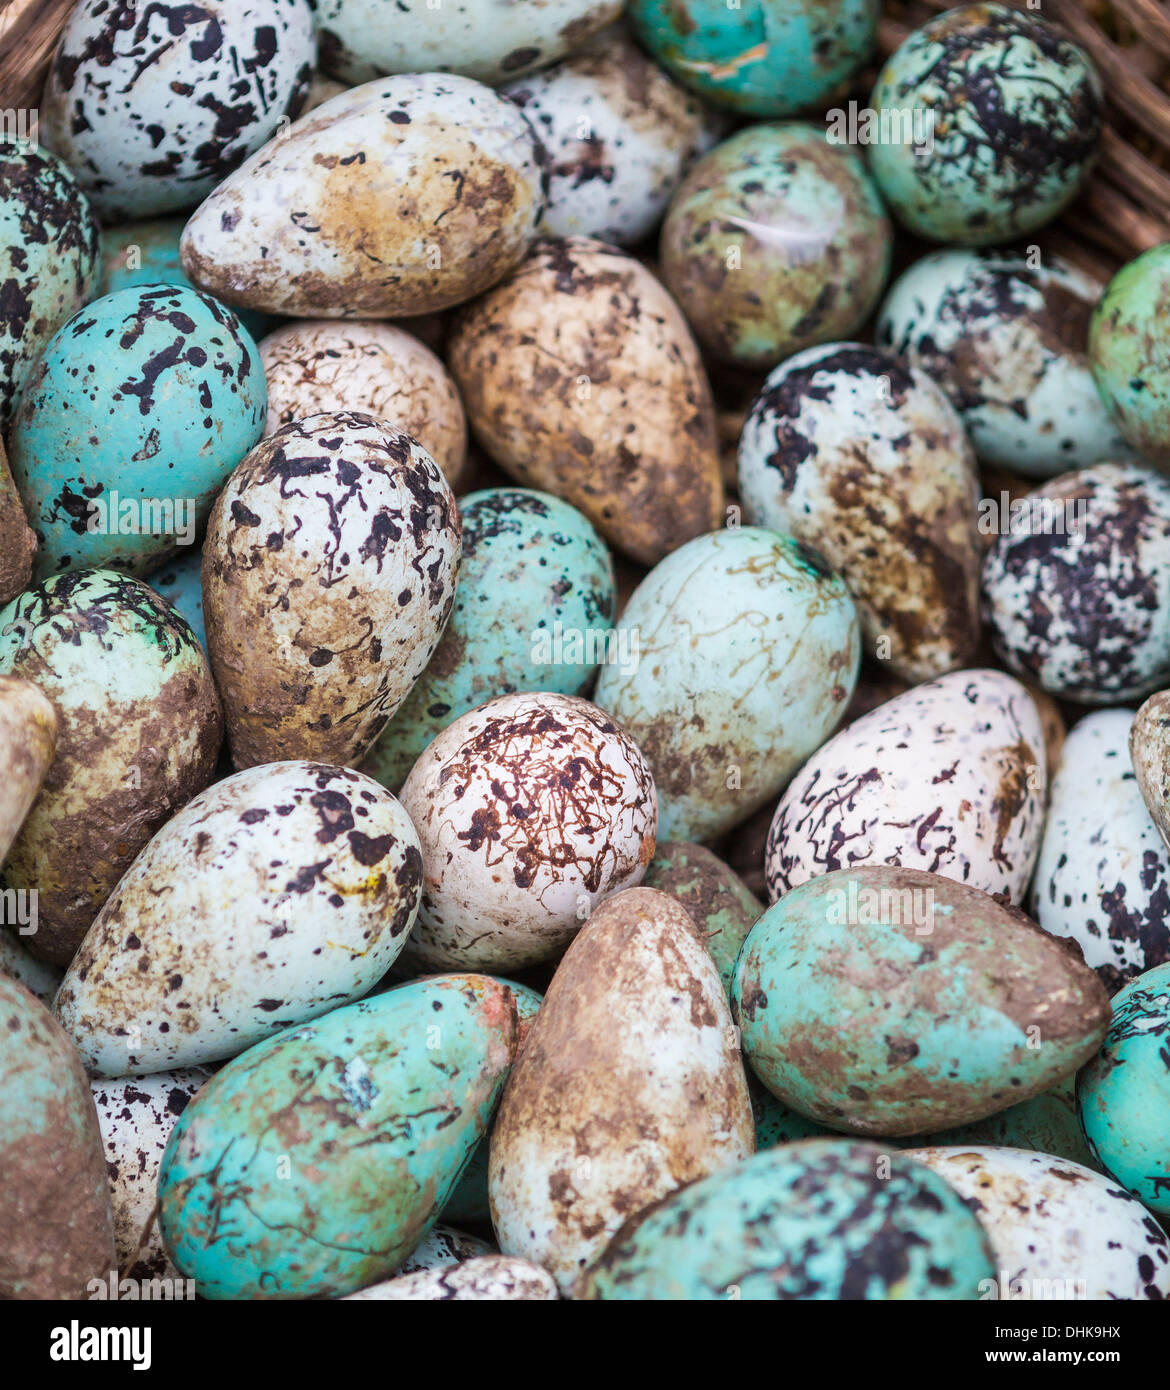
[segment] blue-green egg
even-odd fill
[[[829,1139],[812,1139],[767,1150],[670,1194],[624,1227],[583,1277],[580,1295],[588,1299],[649,1301],[778,1300],[974,1300],[982,1280],[995,1277],[991,1249],[980,1222],[945,1181],[919,1163],[873,1144]]]
[[[1114,996],[1112,1024],[1100,1050],[1077,1076],[1077,1097],[1080,1119],[1090,1149],[1103,1168],[1152,1211],[1163,1217],[1170,1216],[1170,966],[1167,962],[1131,980]]]
[[[194,545],[190,550],[165,561],[149,578],[150,587],[166,599],[179,614],[187,621],[200,645],[207,651],[207,639],[204,619],[201,577],[202,565],[202,548]]]
[[[11,470],[39,542],[35,573],[40,578],[87,566],[103,566],[143,575],[176,550],[197,540],[221,484],[262,435],[268,402],[259,350],[232,311],[203,293],[178,285],[132,286],[88,304],[55,334],[26,384],[9,439]]]
[[[711,102],[747,115],[790,115],[818,105],[842,89],[867,60],[874,43],[879,5],[875,0],[743,0],[733,5],[726,0],[631,0],[627,10],[638,39],[675,78]]]
[[[535,691],[579,695],[590,685],[600,662],[611,655],[611,631],[617,603],[612,557],[588,520],[573,506],[549,494],[522,488],[497,488],[471,494],[460,501],[463,535],[462,565],[450,619],[429,664],[366,758],[362,768],[392,789],[400,787],[420,753],[451,722],[498,695]]]
[[[159,1216],[164,1242],[176,1265],[207,1299],[285,1299],[343,1295],[389,1276],[418,1245],[436,1218],[484,1131],[513,1057],[517,1009],[508,988],[486,977],[463,975],[416,981],[341,1009],[254,1046],[221,1069],[183,1112],[168,1143],[159,1174]]]

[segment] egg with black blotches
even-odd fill
[[[1170,855],[1145,805],[1129,750],[1134,717],[1128,709],[1094,711],[1071,728],[1051,786],[1048,812],[1031,891],[1030,910],[1040,926],[1054,935],[1073,940],[1112,994],[1140,972],[1170,961]]]
[[[292,423],[262,441],[238,466],[215,502],[203,550],[204,611],[212,665],[224,703],[231,752],[237,768],[294,756],[356,765],[430,660],[451,611],[459,565],[461,526],[454,497],[436,462],[415,440],[394,425],[357,412],[336,412]]]
[[[540,1266],[521,1258],[496,1254],[479,1256],[456,1265],[433,1268],[399,1276],[346,1296],[346,1301],[553,1301],[559,1297],[557,1286],[551,1275]]]
[[[53,1008],[94,1075],[137,1075],[211,1062],[235,1055],[263,1038],[356,1000],[373,988],[397,958],[417,912],[422,879],[418,837],[403,807],[388,791],[359,772],[312,762],[285,761],[248,769],[214,784],[167,822],[135,860],[93,923],[68,970]],[[193,920],[203,924],[195,937],[190,929]]]
[[[767,884],[771,902],[820,873],[869,865],[893,865],[939,874],[1016,904],[1021,900],[1033,868],[1042,832],[1047,781],[1044,741],[1039,713],[1023,685],[997,670],[963,670],[913,688],[850,724],[809,758],[782,794],[771,826],[766,853]]]
[[[252,152],[281,131],[299,113],[307,93],[316,51],[310,0],[202,0],[196,5],[109,5],[106,0],[79,0],[67,18],[52,60],[39,112],[46,143],[70,165],[103,221],[155,216],[193,206]]]
[[[97,222],[88,202],[67,166],[48,151],[21,140],[0,140],[0,272],[5,290],[0,305],[0,431],[6,431],[27,375],[52,335],[87,299],[97,276],[99,246]]]
[[[194,284],[233,305],[297,317],[393,318],[430,313],[478,296],[520,263],[531,243],[544,208],[544,153],[530,125],[516,105],[470,78],[431,72],[388,77],[352,89],[324,103],[221,182],[189,220],[181,244],[182,265]]]
[[[786,360],[769,375],[744,424],[738,451],[738,481],[748,521],[792,535],[824,556],[857,599],[866,655],[882,660],[893,674],[915,683],[951,671],[971,658],[980,638],[978,587],[981,556],[977,510],[979,492],[972,451],[958,416],[940,388],[926,375],[886,351],[855,343],[834,343],[812,348]]]
[[[491,1244],[475,1236],[446,1225],[436,1225],[431,1227],[423,1239],[398,1267],[395,1277],[448,1268],[494,1252]]]
[[[1029,255],[1008,250],[948,250],[924,256],[903,273],[880,306],[875,339],[939,383],[957,410],[980,462],[1040,478],[1131,454],[1099,396],[1087,355],[1089,320],[1103,287],[1099,281],[1056,255],[1046,255],[1042,263]]]
[[[420,968],[508,970],[538,963],[561,953],[603,897],[639,883],[654,852],[658,808],[652,775],[632,737],[604,711],[583,699],[546,692],[503,695],[451,723],[423,752],[403,786],[401,799],[419,834],[424,874],[422,907],[403,959]]]
[[[1009,668],[1060,698],[1088,704],[1108,704],[1141,697],[1170,683],[1170,479],[1135,463],[1103,463],[1055,478],[1014,504],[982,566],[983,607],[995,653]]]
[[[996,1281],[980,1294],[997,1300],[1160,1301],[1170,1299],[1170,1240],[1140,1203],[1110,1179],[1078,1164],[1051,1155],[990,1146],[913,1148],[903,1154],[935,1171],[965,1200],[988,1234],[996,1262]]]
[[[207,652],[207,639],[203,613],[202,576],[202,546],[191,549],[166,561],[150,575],[147,581],[152,589],[168,601],[188,623],[201,647]]]

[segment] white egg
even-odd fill
[[[346,1296],[345,1301],[552,1301],[558,1298],[557,1286],[551,1275],[541,1267],[521,1258],[501,1255],[485,1255],[454,1266],[436,1267],[397,1277]]]
[[[449,1226],[437,1225],[432,1227],[422,1241],[399,1267],[396,1272],[396,1277],[449,1267],[477,1257],[494,1253],[494,1248],[487,1242]]]

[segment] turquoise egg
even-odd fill
[[[221,484],[263,434],[267,405],[264,371],[256,345],[233,313],[207,295],[185,287],[159,284],[129,287],[88,304],[56,333],[27,382],[8,441],[12,473],[39,541],[35,574],[42,578],[71,569],[97,565],[145,575],[170,553],[197,540]]]
[[[622,1229],[582,1279],[582,1296],[591,1299],[649,1301],[672,1300],[967,1300],[979,1298],[980,1281],[995,1277],[991,1250],[980,1222],[944,1180],[913,1160],[864,1142],[812,1139],[771,1149],[674,1192]]]
[[[1077,1097],[1080,1119],[1089,1147],[1104,1169],[1152,1211],[1163,1217],[1170,1216],[1170,966],[1167,962],[1131,980],[1113,998],[1113,1023],[1097,1055],[1082,1070],[1077,1077]]]
[[[631,0],[627,10],[638,39],[675,78],[715,104],[750,115],[788,115],[814,107],[842,89],[867,60],[873,46],[879,7],[877,0],[759,0],[742,0],[733,6],[726,0]]]
[[[1170,462],[1170,247],[1170,243],[1153,247],[1122,268],[1110,282],[1096,308],[1089,329],[1089,357],[1099,393],[1125,440],[1148,459],[1164,466]]]
[[[836,1132],[802,1115],[781,1101],[749,1073],[749,1094],[751,1099],[757,1151],[761,1152],[779,1145],[809,1138],[827,1137],[834,1138],[840,1137]],[[902,1141],[892,1141],[896,1147]]]
[[[977,4],[950,10],[911,34],[884,66],[869,100],[874,127],[869,133],[871,167],[888,206],[909,230],[928,239],[969,246],[1004,242],[1051,222],[1077,194],[1096,154],[1102,127],[1102,85],[1086,53],[1042,20],[1001,4]]]
[[[463,976],[422,979],[341,1009],[254,1046],[224,1066],[187,1107],[172,1132],[159,1172],[159,1221],[165,1244],[180,1272],[195,1279],[198,1293],[210,1299],[338,1297],[386,1277],[414,1250],[430,1228],[484,1131],[513,1057],[517,1011],[508,988],[484,976]]]
[[[432,659],[364,761],[362,769],[393,790],[400,787],[420,753],[452,721],[499,695],[540,691],[577,696],[587,689],[606,654],[616,608],[616,590],[611,555],[588,520],[573,506],[549,494],[522,488],[499,488],[473,493],[460,499],[463,539],[461,570],[450,619]]]
[[[0,141],[0,329],[0,431],[7,427],[27,374],[55,331],[86,301],[96,276],[98,249],[98,225],[89,204],[68,168],[50,152],[39,148],[30,141]]]
[[[187,553],[173,557],[152,573],[148,581],[151,588],[167,600],[188,623],[202,648],[207,651],[207,641],[204,617],[201,579],[202,563],[202,548],[198,546]]]

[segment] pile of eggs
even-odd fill
[[[32,140],[0,144],[0,856],[0,1298],[79,1298],[166,1281],[206,1299],[923,1299],[1170,1298],[1170,243],[1104,277],[1045,250],[1043,231],[1077,196],[1099,150],[1104,90],[1090,58],[1042,17],[994,2],[951,10],[911,33],[877,72],[878,0],[600,0],[388,6],[361,0],[210,0],[184,7],[78,0],[59,38]]]

